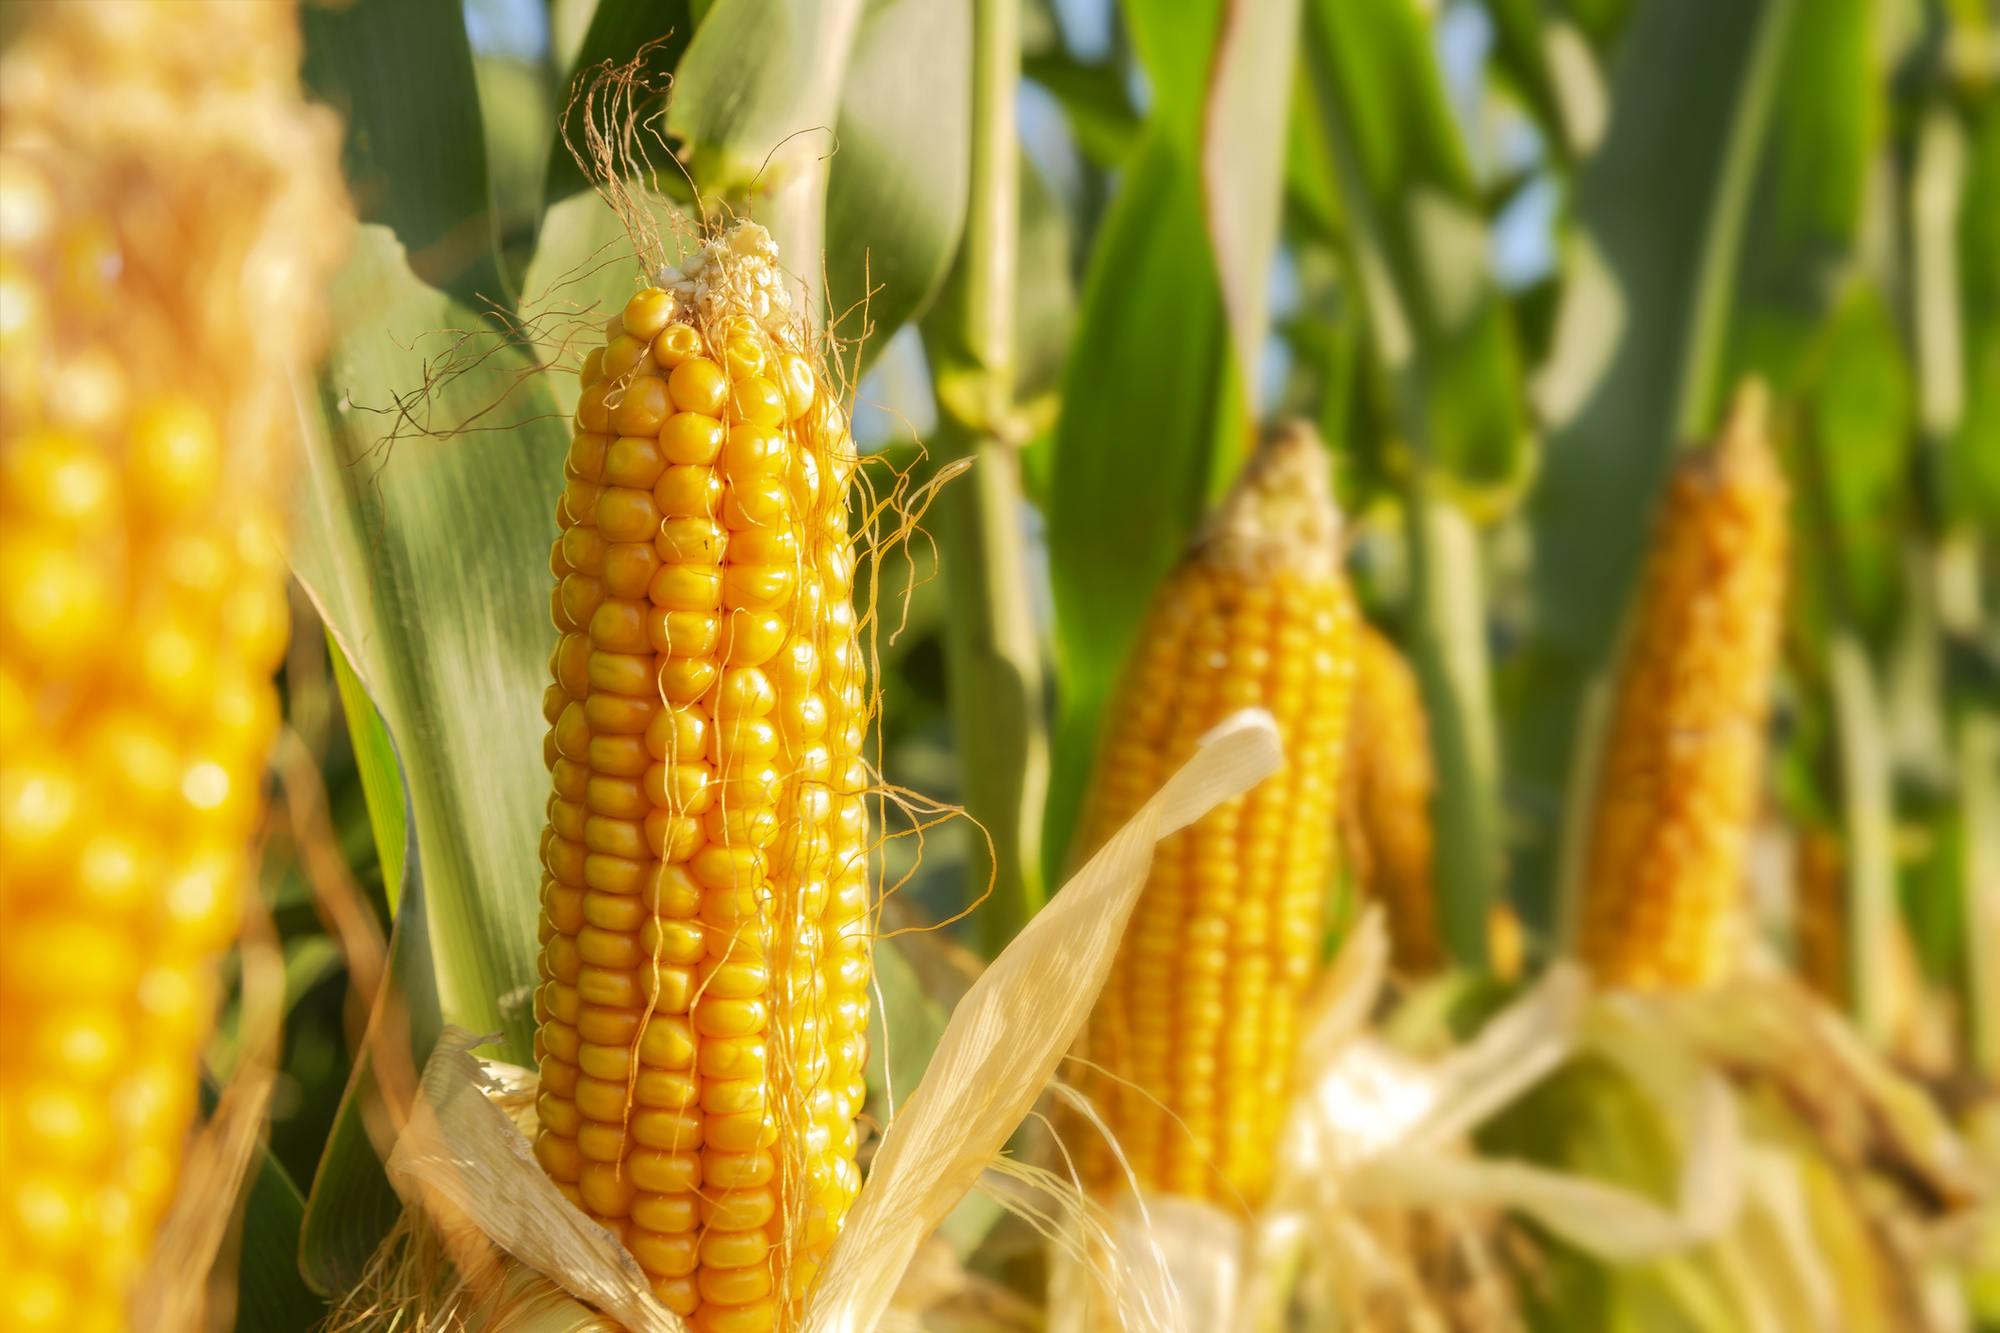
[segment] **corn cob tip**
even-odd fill
[[[1248,572],[1267,573],[1286,570],[1313,577],[1331,576],[1338,568],[1340,515],[1332,494],[1327,456],[1313,427],[1302,422],[1288,422],[1273,428],[1246,467],[1239,482],[1202,530],[1196,545],[1206,560]]]
[[[757,223],[744,220],[716,234],[678,266],[664,266],[657,276],[658,285],[694,314],[696,322],[706,325],[726,314],[740,318],[746,315],[767,332],[783,332],[790,324],[791,302],[778,261],[778,247],[767,229]]]
[[[1732,396],[1716,438],[1714,452],[1724,466],[1736,469],[1764,471],[1773,467],[1768,441],[1770,395],[1768,387],[1760,377],[1749,377],[1739,385]]]

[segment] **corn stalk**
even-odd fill
[[[1022,497],[1018,443],[1007,435],[1014,394],[1014,300],[1018,244],[1018,143],[1014,105],[1020,70],[1019,0],[978,0],[974,6],[972,159],[967,214],[957,263],[935,318],[925,322],[940,411],[939,448],[942,462],[970,461],[970,472],[942,490],[936,527],[948,599],[946,655],[964,806],[991,839],[990,860],[976,834],[968,872],[973,893],[984,890],[982,872],[991,870],[993,895],[984,912],[990,956],[1011,939],[1042,904],[1041,817],[1049,765],[1040,645],[1030,606],[1021,539]]]

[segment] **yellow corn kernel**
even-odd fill
[[[1600,982],[1634,988],[1686,988],[1707,985],[1726,971],[1741,926],[1743,855],[1756,800],[1780,625],[1786,557],[1787,489],[1765,434],[1764,390],[1753,382],[1738,394],[1716,446],[1682,461],[1670,482],[1644,576],[1607,723],[1581,866],[1576,933],[1578,954]]]
[[[819,1094],[861,1087],[866,1043],[869,911],[865,778],[834,791],[831,774],[861,773],[869,701],[860,679],[845,495],[822,480],[853,475],[853,445],[832,388],[812,371],[785,307],[767,237],[746,225],[707,247],[687,290],[646,289],[630,299],[600,362],[636,375],[596,406],[615,438],[579,433],[563,523],[557,604],[571,630],[553,657],[550,824],[543,841],[542,972],[551,979],[538,1015],[543,1067],[538,1161],[599,1221],[616,1224],[659,1296],[699,1329],[791,1327],[852,1197],[858,1099]],[[840,1182],[835,1208],[811,1182]],[[758,372],[782,364],[783,386]]]
[[[236,934],[265,760],[280,714],[270,677],[289,637],[280,537],[289,499],[293,382],[309,371],[323,333],[318,294],[345,236],[337,125],[299,98],[296,17],[290,4],[36,5],[0,58],[0,545],[0,1000],[12,1054],[0,1062],[0,1324],[13,1331],[122,1329],[156,1229],[170,1203],[196,1101],[199,1054],[212,1021],[217,957]]]
[[[1233,711],[1252,706],[1270,711],[1284,739],[1286,767],[1260,786],[1163,842],[1085,1037],[1085,1054],[1100,1070],[1089,1090],[1143,1187],[1253,1207],[1267,1189],[1287,1096],[1299,1008],[1319,957],[1322,910],[1335,864],[1335,818],[1354,670],[1355,610],[1342,572],[1325,453],[1310,431],[1294,427],[1271,438],[1192,549],[1155,596],[1107,724],[1079,845],[1087,853],[1123,823],[1190,754],[1198,738]],[[1100,1189],[1124,1178],[1108,1153],[1092,1153],[1086,1169]]]
[[[1383,904],[1389,928],[1394,966],[1406,974],[1422,976],[1443,963],[1435,903],[1432,798],[1435,785],[1427,723],[1416,675],[1393,644],[1374,627],[1363,624],[1355,642],[1357,674],[1343,809],[1344,847],[1362,892]]]

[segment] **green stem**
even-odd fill
[[[1890,982],[1896,965],[1891,948],[1897,921],[1890,761],[1873,670],[1864,647],[1850,630],[1834,630],[1828,646],[1828,667],[1835,714],[1841,806],[1846,835],[1845,878],[1848,984],[1855,1021],[1864,1034],[1880,1044],[1890,1038]]]
[[[1487,960],[1487,916],[1498,868],[1497,749],[1489,688],[1481,571],[1476,536],[1470,521],[1455,505],[1429,492],[1425,479],[1417,476],[1406,489],[1406,512],[1412,574],[1412,648],[1428,714],[1437,785],[1432,812],[1436,830],[1438,905],[1443,941],[1461,967],[1483,969]]]
[[[1963,936],[1966,948],[1968,1021],[1973,1064],[1991,1078],[2000,1079],[2000,775],[2000,715],[1988,709],[1968,708],[1959,722],[1958,755],[1962,835]]]
[[[989,869],[995,894],[981,912],[990,954],[1006,944],[1042,904],[1044,889],[1040,874],[1041,819],[1049,766],[1040,641],[1030,606],[1022,539],[1021,462],[1005,429],[1014,409],[1014,309],[1018,240],[1018,141],[1015,119],[1020,43],[1018,0],[975,0],[971,174],[967,218],[954,273],[935,320],[925,324],[941,415],[940,451],[947,460],[969,459],[970,473],[940,492],[939,549],[949,598],[946,637],[947,664],[965,808],[993,841],[990,862],[976,837],[970,867],[974,892],[983,890]]]

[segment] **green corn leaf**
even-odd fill
[[[430,921],[426,906],[421,854],[415,850],[419,823],[400,755],[380,713],[337,643],[330,644],[334,668],[386,879],[399,906],[388,944],[387,973],[372,1005],[367,1044],[357,1054],[296,1232],[297,1264],[309,1285],[323,1295],[338,1296],[351,1288],[402,1209],[381,1164],[389,1145],[376,1143],[370,1132],[388,1126],[378,1061],[391,1060],[399,1075],[386,1086],[414,1091],[414,1080],[444,1027],[433,966]]]
[[[1060,705],[1043,848],[1048,882],[1059,883],[1095,746],[1097,724],[1154,587],[1180,553],[1207,501],[1228,483],[1247,445],[1250,427],[1243,386],[1234,369],[1195,161],[1171,136],[1156,130],[1136,155],[1096,241],[1049,462],[1046,517],[1056,618]]]
[[[1292,188],[1324,235],[1339,240],[1368,319],[1373,346],[1391,381],[1404,440],[1441,482],[1461,490],[1505,495],[1519,484],[1528,465],[1526,418],[1520,396],[1519,359],[1506,312],[1487,265],[1480,195],[1431,48],[1429,25],[1413,0],[1309,0]]]
[[[546,793],[538,706],[549,648],[547,551],[553,540],[565,431],[539,375],[522,351],[481,325],[474,313],[414,279],[387,231],[365,227],[333,293],[335,341],[316,397],[318,428],[311,435],[294,567],[395,737],[413,813],[412,841],[420,850],[443,1014],[476,1033],[504,1031],[502,1050],[525,1063],[532,1025],[526,994],[536,980],[537,840]]]
[[[496,237],[475,69],[460,5],[454,0],[354,0],[342,5],[303,5],[300,11],[305,43],[304,77],[308,87],[341,114],[345,127],[344,170],[362,220],[389,226],[406,248],[415,274],[466,303],[508,298],[495,253]]]

